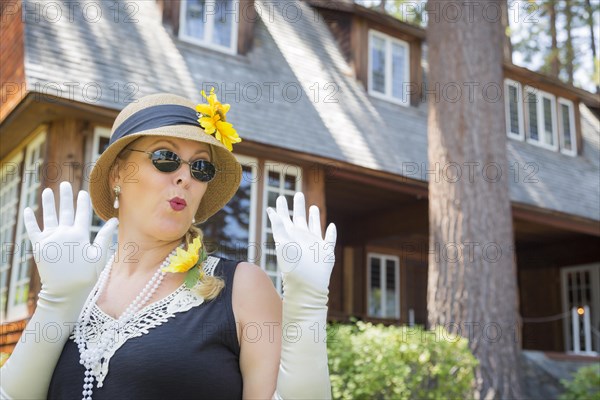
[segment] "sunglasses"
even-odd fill
[[[149,157],[156,169],[162,172],[168,173],[176,171],[184,162],[190,166],[190,173],[193,178],[201,182],[208,182],[212,180],[216,174],[216,168],[211,162],[204,160],[187,161],[183,160],[175,153],[164,149],[151,152],[133,149],[127,149],[131,151],[141,152],[149,155]]]

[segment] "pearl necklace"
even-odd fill
[[[84,400],[92,400],[93,383],[96,378],[98,388],[103,386],[103,377],[100,381],[97,375],[103,359],[107,361],[106,352],[115,341],[116,337],[134,316],[152,297],[162,282],[166,272],[161,271],[162,268],[168,266],[170,257],[176,254],[176,247],[165,259],[145,286],[114,324],[110,324],[107,330],[108,334],[100,334],[101,339],[95,348],[89,346],[83,331],[83,327],[89,324],[93,308],[103,291],[110,276],[115,256],[113,254],[102,271],[96,284],[90,293],[82,310],[74,330],[74,339],[78,346],[80,357],[80,363],[86,367],[82,394]]]

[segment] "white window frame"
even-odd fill
[[[538,129],[538,140],[532,139],[529,133],[529,112],[525,113],[526,121],[526,138],[527,142],[546,149],[554,151],[558,151],[558,125],[557,120],[556,97],[549,93],[530,86],[526,86],[523,98],[525,103],[529,93],[535,94],[536,98],[536,106]],[[554,144],[552,145],[545,142],[546,135],[544,114],[543,109],[543,102],[544,98],[550,99],[551,110],[552,136]]]
[[[237,12],[232,25],[232,36],[231,45],[228,47],[219,45],[212,43],[212,39],[214,26],[214,14],[212,14],[206,18],[206,25],[205,40],[201,40],[195,37],[186,34],[186,18],[185,14],[187,9],[187,0],[181,0],[179,20],[179,38],[184,41],[197,45],[215,50],[229,54],[236,55],[237,53],[240,12],[240,7],[239,0],[233,0],[233,6]],[[214,7],[215,1],[213,0],[206,0],[207,5],[212,4]]]
[[[524,141],[525,137],[524,133],[525,131],[524,127],[523,108],[523,95],[522,90],[521,83],[510,79],[504,79],[504,86],[505,94],[504,98],[505,102],[505,118],[506,122],[507,136],[513,139]],[[515,87],[517,91],[517,111],[518,127],[519,133],[517,134],[511,131],[511,124],[509,98],[509,87],[511,86]]]
[[[15,245],[14,237],[19,205],[19,189],[22,181],[21,164],[23,160],[23,152],[19,151],[15,156],[2,162],[2,168],[0,172],[0,179],[2,183],[0,186],[0,199],[2,199],[0,211],[1,216],[0,235],[2,242],[2,259],[0,262],[0,274],[4,274],[10,275],[12,260],[8,252],[8,246],[13,244],[13,252],[18,251]],[[5,286],[0,286],[0,299],[5,298],[4,302],[0,301],[0,323],[4,322],[6,315],[10,282],[7,278]],[[16,174],[11,169],[12,165],[17,167]]]
[[[269,191],[268,178],[268,173],[271,171],[280,172],[280,180],[278,195],[294,195],[296,191],[302,191],[302,182],[303,170],[300,166],[273,161],[265,161],[262,177],[264,183],[263,188],[262,222],[261,233],[262,255],[260,258],[260,267],[266,272],[268,276],[275,279],[275,286],[278,293],[282,294],[282,283],[279,268],[275,271],[267,271],[266,264],[267,255],[276,255],[275,247],[269,248],[267,241],[267,237],[268,233],[272,233],[272,229],[268,227],[268,216],[266,211],[268,204],[268,195]],[[284,181],[281,177],[285,174],[296,176],[296,188],[293,190],[284,189]],[[293,209],[293,204],[288,204],[290,214]]]
[[[397,104],[405,106],[410,106],[410,95],[407,89],[410,78],[410,48],[407,42],[377,31],[369,29],[368,48],[368,91],[369,95]],[[373,37],[377,37],[384,40],[386,48],[385,53],[385,93],[383,93],[373,90],[372,71],[372,49]],[[405,48],[406,53],[403,78],[404,94],[404,99],[400,99],[393,97],[392,92],[392,43],[398,44]]]
[[[235,154],[236,159],[244,166],[250,167],[252,170],[253,181],[251,183],[250,213],[249,224],[247,258],[248,261],[255,264],[258,262],[257,258],[260,253],[259,249],[257,248],[258,244],[256,242],[256,231],[258,192],[258,182],[261,178],[259,175],[258,160],[255,158],[239,154]]]
[[[35,137],[27,146],[25,152],[25,160],[23,164],[23,175],[20,196],[16,230],[14,243],[19,246],[29,240],[23,222],[23,213],[25,208],[30,207],[35,213],[39,206],[37,203],[29,204],[25,201],[30,193],[39,189],[41,185],[41,176],[37,176],[33,181],[33,185],[28,185],[31,181],[31,175],[29,166],[32,162],[32,154],[34,150],[45,145],[46,137],[45,129]],[[33,254],[26,254],[24,263],[19,262],[23,249],[16,249],[12,261],[12,269],[7,304],[7,310],[6,314],[8,322],[22,319],[27,317],[29,313],[27,299],[23,302],[15,304],[16,298],[16,293],[22,284],[30,284],[31,278],[29,275],[19,280],[18,278],[22,268],[27,268],[29,264],[33,262]],[[33,160],[36,166],[39,162],[43,167],[45,159],[41,159]]]
[[[563,98],[558,98],[558,128],[560,140],[560,145],[561,153],[571,156],[577,156],[577,145],[576,140],[574,102]],[[570,120],[569,122],[571,135],[572,150],[565,149],[564,144],[565,134],[563,131],[563,125],[561,105],[566,105],[569,109],[569,116]]]
[[[396,312],[394,318],[399,320],[401,316],[400,291],[401,291],[400,284],[400,262],[398,256],[388,254],[373,252],[367,252],[367,315],[373,318],[389,319],[391,317],[385,317],[387,304],[386,299],[387,294],[385,289],[386,287],[385,283],[386,261],[391,260],[395,262],[395,303],[397,306]],[[381,263],[380,278],[380,287],[382,290],[381,304],[382,316],[376,315],[372,315],[370,311],[371,299],[371,290],[372,286],[371,275],[371,258],[379,258]]]
[[[561,270],[562,305],[564,314],[571,312],[568,303],[568,284],[567,275],[570,273],[587,271],[590,273],[591,295],[591,303],[596,306],[591,311],[591,325],[593,326],[600,321],[600,307],[597,306],[600,304],[600,263],[587,264],[563,268]],[[571,324],[570,317],[563,318],[563,333],[565,349],[571,349],[572,345]],[[592,334],[592,346],[596,351],[600,350],[600,340],[596,335]]]
[[[97,161],[100,156],[99,149],[99,143],[102,138],[106,139],[106,138],[110,139],[111,133],[111,129],[106,127],[96,126],[94,129],[92,138],[91,153],[88,153],[88,158],[89,162],[85,166],[90,166],[89,170],[87,167],[84,171],[88,174],[84,180],[84,185],[85,189],[89,191],[89,174],[91,174],[92,166],[96,164]],[[92,210],[90,217],[90,231],[97,234],[101,228],[101,226],[95,225],[93,223],[93,217],[96,212]],[[116,240],[116,232],[113,238],[113,242],[117,241]]]

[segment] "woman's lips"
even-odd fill
[[[173,198],[174,199],[169,200],[169,202],[173,210],[179,211],[185,208],[187,204],[186,204],[185,200],[177,197]]]

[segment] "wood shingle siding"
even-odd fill
[[[2,122],[18,103],[25,97],[26,93],[24,59],[25,50],[24,35],[24,28],[22,18],[22,5],[21,0],[14,0],[0,3],[0,18],[1,22],[0,27],[0,60],[0,80],[1,84],[0,95],[0,103],[3,105],[0,108],[0,122]]]

